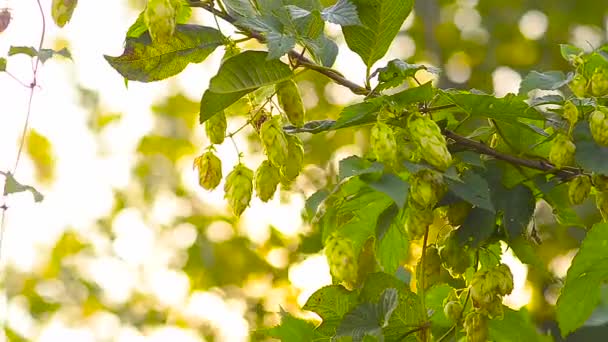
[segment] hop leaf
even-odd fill
[[[249,204],[250,202],[253,189],[253,171],[242,164],[237,164],[234,168],[228,175],[224,186],[225,196],[229,203],[235,215],[240,216]]]
[[[220,144],[224,141],[226,133],[227,125],[226,117],[224,112],[221,111],[214,115],[205,122],[205,129],[206,133],[210,140],[214,144]]]
[[[488,327],[487,318],[483,315],[479,313],[475,312],[470,312],[466,317],[464,323],[464,328],[466,336],[468,342],[486,342],[488,339],[489,331]]]
[[[569,193],[569,199],[572,204],[575,205],[581,204],[588,196],[591,190],[591,181],[589,177],[584,175],[576,176],[571,182],[570,180],[568,195]]]
[[[432,208],[444,194],[445,188],[441,175],[429,169],[424,169],[419,171],[410,178],[410,194],[412,201],[412,203],[423,209],[426,208]]]
[[[302,169],[304,156],[304,151],[302,142],[298,136],[294,135],[287,134],[286,136],[288,144],[288,150],[287,159],[284,165],[280,168],[281,174],[284,179],[284,182],[287,183],[292,182],[298,176]]]
[[[459,201],[448,206],[447,212],[447,217],[451,225],[456,226],[462,225],[465,221],[465,220],[469,213],[472,208],[471,204],[465,201]]]
[[[372,127],[371,132],[370,142],[372,150],[378,160],[385,163],[390,164],[396,160],[397,154],[397,146],[395,136],[392,129],[386,124],[382,122],[376,122],[376,124]]]
[[[452,161],[452,157],[447,148],[447,144],[445,138],[441,133],[440,129],[434,121],[430,118],[425,116],[416,115],[411,117],[408,123],[408,127],[411,139],[418,145],[420,150],[423,151],[422,158],[430,164],[441,170],[446,170],[450,165]]]
[[[472,263],[468,247],[460,247],[454,234],[451,233],[445,237],[443,245],[439,249],[439,254],[441,258],[443,267],[448,270],[453,277],[458,277],[465,273]]]
[[[276,87],[277,96],[280,106],[283,110],[288,118],[289,122],[296,127],[301,127],[304,123],[304,116],[305,112],[300,93],[296,83],[291,79],[277,84]]]
[[[608,116],[606,112],[602,109],[596,109],[589,117],[589,123],[591,132],[594,139],[598,144],[603,145],[608,145]]]
[[[357,257],[352,242],[347,238],[338,234],[334,233],[327,239],[325,249],[325,254],[327,258],[331,274],[336,281],[343,282],[350,287],[353,287],[357,280],[358,268]]]
[[[263,201],[266,202],[271,199],[275,192],[280,179],[279,170],[271,164],[269,160],[264,160],[261,164],[256,171],[255,176],[255,187],[257,196]]]
[[[58,26],[61,27],[65,26],[72,16],[74,10],[77,5],[78,0],[53,0],[52,4],[51,13],[53,19]]]
[[[588,83],[587,79],[582,75],[581,74],[577,74],[568,85],[571,90],[575,96],[581,98],[585,97]]]
[[[158,42],[165,42],[169,40],[175,31],[176,23],[176,10],[171,0],[148,0],[147,6],[144,13],[144,20],[153,41]]]
[[[549,160],[558,168],[568,165],[572,164],[574,160],[574,155],[576,147],[574,143],[565,135],[560,133],[553,141],[549,154]]]
[[[264,122],[260,129],[260,136],[267,156],[271,163],[276,167],[282,167],[286,162],[288,155],[288,141],[279,123],[279,116],[274,116],[274,117]]]
[[[208,190],[212,190],[216,188],[219,184],[222,178],[221,160],[211,152],[207,152],[202,155],[194,159],[194,167],[198,168],[199,178],[199,183],[201,187]]]
[[[578,120],[579,112],[577,107],[570,101],[566,101],[563,107],[563,117],[569,122],[571,127],[575,125]]]
[[[591,93],[595,96],[600,97],[608,94],[608,68],[597,68],[594,72],[591,78]]]

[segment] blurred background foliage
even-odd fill
[[[187,95],[181,86],[168,80],[170,93],[149,103],[154,120],[146,134],[131,133],[137,142],[128,183],[113,189],[113,202],[107,215],[96,218],[92,227],[67,227],[51,247],[37,250],[39,262],[26,271],[8,264],[5,276],[10,305],[8,334],[13,341],[42,340],[46,329],[61,321],[61,327],[87,330],[95,341],[143,341],[145,336],[157,336],[154,340],[197,341],[244,341],[262,338],[254,331],[276,325],[281,308],[297,314],[307,295],[330,280],[321,250],[320,237],[312,232],[303,199],[334,181],[336,161],[351,154],[366,152],[367,131],[346,130],[304,137],[306,170],[290,189],[285,189],[269,204],[255,203],[239,222],[223,206],[221,190],[211,195],[195,187],[192,159],[208,145],[198,124],[199,99]],[[441,88],[474,88],[499,95],[517,91],[518,81],[530,70],[569,70],[560,55],[558,43],[572,43],[588,51],[607,41],[608,7],[592,0],[513,0],[509,1],[443,0],[420,0],[383,62],[398,57],[413,63],[430,63],[444,70],[437,82]],[[541,243],[534,247],[539,258],[528,270],[526,287],[531,294],[527,308],[540,328],[558,335],[552,313],[565,268],[583,234],[582,227],[558,226],[547,207],[539,206],[534,228]],[[319,75],[309,71],[298,77],[309,120],[335,118],[343,105],[357,99]],[[100,157],[108,154],[109,133],[125,116],[104,108],[96,89],[73,83],[87,116],[88,134],[94,135]],[[42,189],[49,189],[55,178],[53,142],[35,129],[27,135],[25,151],[35,170],[35,176]],[[608,289],[604,289],[605,300],[586,326],[567,340],[589,341],[608,334]],[[253,130],[243,130],[245,139],[236,141],[253,168],[261,159],[261,148]],[[238,103],[228,111],[231,131],[243,124],[246,112]],[[597,220],[592,202],[574,208],[587,223]],[[131,1],[132,20],[145,5],[144,1]],[[334,67],[348,75],[352,64],[340,64],[341,58]],[[268,216],[280,215],[280,225],[269,224]],[[234,155],[224,160],[224,171],[230,170]],[[220,154],[233,154],[230,140]],[[207,16],[202,24],[215,25]],[[345,49],[337,30],[332,31]],[[335,2],[324,0],[325,6]]]

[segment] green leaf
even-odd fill
[[[249,17],[253,17],[257,15],[257,12],[250,0],[223,0],[223,3],[226,8],[227,12],[232,16]]]
[[[216,76],[213,77],[210,82],[209,90],[216,93],[232,93],[255,89],[262,86],[271,85],[291,78],[293,73],[288,65],[278,60],[267,60],[268,53],[263,51],[257,51],[249,50],[234,56],[224,61],[219,70]]]
[[[385,67],[377,69],[373,74],[378,73],[378,81],[381,83],[377,86],[376,91],[379,91],[399,86],[408,78],[414,76],[418,70],[426,70],[435,74],[439,74],[439,69],[419,64],[411,64],[399,59],[390,60]]]
[[[445,328],[450,327],[453,323],[445,316],[443,308],[444,307],[443,303],[452,290],[452,288],[447,284],[439,284],[432,287],[427,291],[425,291],[425,302],[427,309],[432,311],[430,318],[433,328],[443,327]]]
[[[515,255],[521,262],[526,264],[535,268],[535,270],[541,273],[544,277],[551,278],[553,277],[545,264],[541,258],[538,254],[533,245],[524,237],[520,237],[509,241],[509,248],[512,249]]]
[[[281,324],[268,330],[270,336],[286,342],[309,342],[313,340],[314,332],[314,324],[305,320],[297,318],[282,310],[281,313]]]
[[[297,127],[289,125],[282,128],[285,132],[290,134],[299,133],[308,133],[315,134],[327,131],[332,130],[335,124],[335,120],[312,120],[314,121],[309,121],[305,123],[302,127]]]
[[[385,55],[403,23],[413,8],[413,0],[352,0],[356,7],[359,18],[363,26],[343,26],[342,29],[345,39],[349,48],[360,56],[367,67],[371,68],[373,64]]]
[[[468,170],[461,176],[462,178],[461,182],[450,179],[446,179],[446,182],[451,192],[458,197],[476,206],[495,213],[495,209],[490,196],[490,189],[486,180],[475,172]]]
[[[530,91],[535,89],[550,90],[556,90],[568,84],[574,76],[570,71],[567,75],[560,71],[550,71],[542,73],[536,71],[532,71],[521,81],[519,92],[520,95],[526,95]]]
[[[373,162],[363,158],[356,156],[350,156],[350,157],[343,159],[339,162],[339,176],[338,178],[340,181],[348,177],[357,176],[365,174],[380,174],[384,168],[383,164],[377,162]]]
[[[315,61],[326,67],[331,67],[334,63],[337,57],[339,49],[336,43],[332,40],[328,38],[325,34],[321,34],[320,36],[313,40],[307,38],[303,38],[302,42],[311,53]]]
[[[538,111],[524,102],[525,98],[509,94],[502,98],[497,98],[491,95],[473,93],[461,91],[441,91],[442,97],[449,103],[453,103],[466,113],[472,116],[482,117],[486,117],[508,122],[514,122],[521,118],[526,118],[540,120],[544,119]]]
[[[433,86],[431,81],[430,81],[420,86],[409,88],[400,92],[394,94],[390,96],[388,96],[388,100],[393,102],[398,105],[403,107],[411,104],[430,100],[433,98],[434,94]]]
[[[576,162],[587,171],[590,171],[603,174],[608,174],[608,147],[598,145],[592,137],[589,127],[588,121],[582,121],[575,128],[573,134],[574,141],[576,145],[575,158]]]
[[[43,200],[43,195],[39,192],[33,187],[28,185],[24,185],[20,183],[16,180],[11,172],[4,172],[0,171],[0,174],[4,175],[5,179],[3,194],[5,196],[13,193],[17,193],[25,191],[31,192],[34,198],[35,202],[39,202]]]
[[[200,111],[199,122],[202,124],[214,115],[219,112],[227,108],[231,105],[236,102],[244,96],[253,90],[247,90],[233,93],[219,94],[213,92],[209,90],[206,90],[201,100],[200,105]]]
[[[285,54],[295,47],[296,41],[293,36],[274,31],[270,31],[266,36],[268,48],[268,59],[277,59]]]
[[[564,286],[556,306],[556,316],[562,336],[566,336],[583,324],[591,314],[599,301],[600,297],[600,285],[608,279],[608,256],[606,252],[608,247],[608,223],[596,224],[589,230],[568,270]]]
[[[543,340],[537,331],[536,327],[525,307],[517,311],[508,308],[504,308],[504,318],[500,320],[494,319],[489,321],[489,336],[491,341],[524,341],[528,342],[543,341]]]
[[[503,212],[503,218],[502,222],[508,235],[509,240],[522,236],[527,229],[529,223],[533,216],[536,204],[536,200],[531,190],[526,186],[519,184],[513,188],[505,191],[498,195],[500,202],[498,206]]]
[[[6,71],[7,63],[7,59],[3,57],[0,57],[0,72],[2,72]]]
[[[383,193],[391,198],[394,202],[399,208],[403,208],[405,204],[409,191],[409,184],[395,174],[385,173],[378,179],[371,177],[361,177],[369,186],[379,192]]]
[[[148,28],[145,22],[144,17],[144,12],[142,11],[139,15],[135,22],[131,25],[126,34],[127,38],[136,38],[143,34]],[[177,7],[176,22],[178,24],[186,24],[190,18],[192,13],[192,8],[188,5],[186,0],[180,0]]]
[[[554,179],[548,181],[544,175],[538,175],[534,180],[535,185],[540,189],[543,195],[543,199],[552,207],[554,215],[559,223],[566,225],[585,227],[585,225],[577,214],[573,209],[569,201],[568,190],[568,183],[559,183],[558,180]]]
[[[376,229],[376,257],[384,272],[390,274],[394,274],[407,258],[408,254],[409,242],[408,237],[404,230],[405,220],[405,210],[398,210],[397,206],[393,204],[379,217]],[[387,219],[391,219],[388,223],[388,227],[385,229]]]
[[[362,102],[344,108],[340,114],[336,122],[331,129],[337,129],[368,124],[372,123],[376,121],[376,115],[378,111],[381,107],[381,105],[375,102]]]
[[[72,58],[71,54],[67,48],[63,48],[63,49],[57,51],[52,49],[41,49],[38,55],[41,62],[43,63],[47,61],[49,59],[57,55],[70,59]]]
[[[361,22],[357,13],[357,7],[349,0],[338,0],[333,6],[325,8],[321,13],[323,19],[328,22],[344,26],[357,25],[361,25]]]
[[[363,341],[364,336],[368,335],[383,339],[382,328],[386,326],[398,304],[398,292],[395,288],[385,289],[377,303],[363,303],[359,305],[354,309],[345,315],[342,321],[336,331],[336,337],[348,336],[352,336],[353,342],[358,342]]]
[[[37,56],[38,54],[37,50],[33,47],[21,46],[11,46],[8,52],[8,56],[11,56],[19,54],[24,54],[33,58]]]
[[[190,63],[200,63],[219,46],[224,44],[225,39],[219,31],[208,27],[193,25],[177,25],[173,38],[164,43],[153,43],[147,32],[136,38],[127,38],[124,53],[118,57],[104,56],[111,66],[127,79],[142,82],[149,82],[161,80],[178,74]]]
[[[357,293],[349,291],[340,285],[330,285],[321,288],[311,295],[302,309],[314,312],[320,316],[325,321],[340,319],[348,312],[352,310],[357,304]]]
[[[473,247],[477,247],[487,239],[494,234],[496,226],[495,221],[495,213],[475,206],[469,213],[465,221],[460,228],[456,230],[456,236],[460,244],[465,244]]]
[[[316,192],[306,199],[305,207],[309,217],[313,217],[322,201],[329,195],[329,191],[325,189],[321,189]]]
[[[560,44],[560,52],[563,58],[567,61],[571,61],[573,57],[581,55],[585,52],[581,49],[572,45],[566,44]]]

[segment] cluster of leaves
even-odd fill
[[[559,222],[568,225],[583,225],[572,208],[593,192],[602,218],[607,219],[608,129],[608,46],[587,54],[571,46],[562,46],[562,54],[576,72],[532,72],[523,80],[519,93],[499,98],[476,91],[445,90],[417,82],[416,73],[422,69],[437,73],[435,68],[394,60],[371,73],[371,68],[387,51],[412,7],[412,1],[386,0],[341,0],[328,8],[313,0],[220,1],[216,3],[149,0],[147,8],[128,32],[123,55],[105,58],[125,79],[146,82],[168,78],[180,72],[190,63],[200,63],[219,46],[226,46],[226,55],[200,102],[200,118],[213,145],[239,132],[226,134],[225,110],[243,98],[249,100],[249,123],[259,135],[267,157],[255,173],[240,161],[226,178],[224,190],[236,216],[248,206],[254,187],[261,200],[269,200],[280,181],[285,185],[296,178],[302,166],[303,150],[297,133],[317,133],[372,125],[368,154],[342,159],[336,184],[313,195],[307,204],[313,225],[321,238],[335,284],[315,292],[303,309],[315,311],[324,321],[317,326],[284,313],[282,323],[266,333],[287,340],[335,339],[350,336],[355,342],[369,338],[392,340],[443,338],[463,332],[469,340],[542,340],[523,310],[516,312],[503,307],[501,297],[511,292],[513,285],[510,270],[500,263],[500,240],[506,243],[524,260],[532,231],[529,227],[539,199],[551,206]],[[557,320],[564,337],[582,325],[599,301],[599,285],[607,280],[602,248],[608,235],[606,224],[596,224],[588,233],[568,273],[557,307]],[[338,119],[304,122],[302,101],[292,80],[298,67],[316,71],[366,97],[364,101],[344,108]],[[341,25],[348,47],[360,56],[367,69],[366,86],[357,86],[332,68],[338,48],[323,32],[325,22]],[[218,29],[185,23],[190,15],[186,5],[202,8],[233,24],[243,34],[267,45],[267,51],[241,50],[235,40],[224,36]],[[195,160],[203,188],[217,188],[221,179],[221,161],[210,149]],[[564,90],[558,95],[535,96],[536,90]],[[420,257],[412,252],[412,246],[421,246]],[[296,44],[303,48],[302,52],[292,51]],[[289,64],[280,59],[287,54]],[[397,87],[391,95],[385,91]],[[273,105],[277,94],[279,105]]]

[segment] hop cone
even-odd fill
[[[207,152],[202,155],[194,159],[194,167],[198,168],[199,178],[199,183],[201,187],[208,190],[212,190],[218,186],[222,178],[221,160],[211,152]]]
[[[549,158],[550,162],[554,164],[558,168],[568,165],[573,163],[574,159],[574,155],[576,147],[574,143],[565,135],[560,133],[553,141],[549,154]]]
[[[304,123],[304,115],[305,113],[304,108],[299,90],[295,82],[291,79],[277,84],[276,87],[277,96],[280,106],[287,116],[291,124],[297,127],[301,127]]]
[[[77,5],[78,0],[53,0],[51,13],[53,19],[58,26],[61,27],[65,26],[66,24],[71,18],[74,10]]]
[[[466,342],[484,342],[488,341],[489,332],[487,318],[483,314],[475,312],[470,312],[466,317],[463,324],[466,335]]]
[[[148,28],[148,30],[153,41],[158,42],[165,42],[169,40],[173,34],[176,26],[176,11],[171,0],[148,0],[147,6],[144,13],[144,20]]]
[[[595,96],[600,97],[608,94],[608,68],[597,68],[591,78],[591,93]]]
[[[587,80],[583,75],[577,74],[568,85],[571,90],[575,96],[581,98],[585,97],[586,93],[587,85]]]
[[[607,113],[603,110],[597,109],[590,115],[589,120],[590,129],[593,137],[596,142],[601,145],[608,145],[608,117]]]
[[[577,107],[570,101],[566,101],[566,102],[563,107],[563,116],[570,124],[570,126],[574,126],[578,120],[579,112]]]
[[[225,196],[229,203],[235,215],[240,216],[243,212],[250,202],[253,189],[253,171],[242,164],[238,164],[234,168],[228,175],[224,186]]]
[[[210,140],[214,144],[221,144],[224,140],[226,133],[227,123],[225,114],[222,110],[214,115],[205,122],[205,127],[206,133]]]
[[[357,282],[358,265],[356,253],[353,247],[352,241],[344,237],[337,234],[333,234],[326,240],[325,251],[331,274],[336,281],[343,282],[352,287]]]
[[[417,271],[418,283],[417,287],[423,285],[424,289],[427,289],[441,281],[441,260],[439,256],[437,248],[434,246],[428,246],[425,251],[425,256],[419,260],[416,270]],[[421,275],[421,269],[424,272]]]
[[[500,264],[491,270],[491,274],[492,274],[494,278],[495,286],[497,293],[502,296],[510,294],[513,290],[514,286],[514,282],[512,273],[509,267],[505,264]]]
[[[444,184],[441,175],[433,171],[427,169],[423,169],[412,176],[410,180],[410,195],[414,204],[420,208],[432,208],[440,199],[444,192]]]
[[[462,313],[463,309],[462,304],[458,301],[449,301],[444,307],[444,313],[447,318],[453,322],[456,322],[460,317]]]
[[[406,222],[405,224],[408,235],[411,240],[417,239],[421,238],[424,234],[427,228],[432,224],[434,219],[433,215],[433,211],[430,209],[424,209],[420,210],[410,205],[407,210],[408,210]]]
[[[372,150],[377,159],[377,160],[390,164],[396,160],[397,154],[397,143],[392,129],[386,124],[382,122],[376,122],[371,131],[370,142]]]
[[[446,170],[452,162],[452,157],[447,148],[447,144],[445,138],[441,133],[440,129],[434,121],[428,117],[424,116],[416,116],[409,120],[408,127],[411,139],[419,146],[419,148],[422,152],[422,158],[430,164],[441,170]]]
[[[591,181],[589,177],[584,175],[580,175],[571,180],[569,184],[569,188],[568,193],[571,204],[576,205],[581,204],[588,196],[591,190]]]
[[[608,191],[608,176],[601,174],[594,174],[592,180],[593,184],[597,189],[597,190],[602,192],[604,191]]]
[[[275,192],[280,179],[279,170],[271,164],[268,160],[264,160],[261,164],[256,171],[255,176],[255,184],[256,194],[262,201],[266,202],[271,199]]]
[[[260,129],[260,136],[267,156],[271,163],[276,167],[282,167],[286,162],[288,155],[288,141],[279,123],[279,117],[277,115],[263,123]]]
[[[283,179],[285,183],[289,183],[294,180],[298,176],[302,169],[304,156],[304,151],[302,142],[299,137],[295,135],[291,135],[287,134],[286,136],[288,143],[288,152],[287,159],[284,165],[280,169]]]
[[[596,205],[601,215],[604,222],[608,221],[608,192],[604,191],[596,193]]]
[[[470,255],[467,247],[460,247],[453,233],[451,233],[444,239],[444,244],[440,247],[439,252],[444,268],[448,270],[453,277],[458,277],[466,272],[467,268],[472,264]]]

